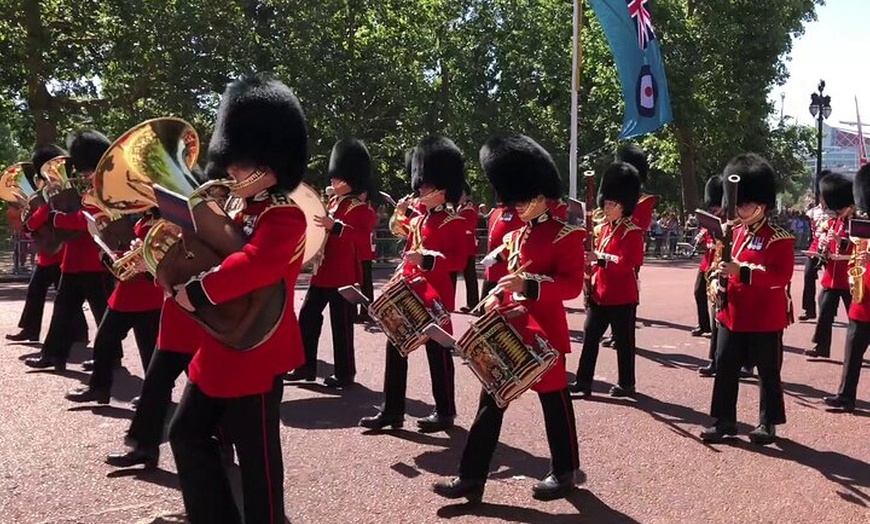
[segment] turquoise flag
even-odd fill
[[[647,7],[649,0],[589,0],[595,14],[603,28],[612,51],[620,77],[625,105],[624,125],[618,138],[625,139],[653,132],[673,120],[667,83],[660,47],[654,31],[651,15]]]

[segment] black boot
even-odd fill
[[[34,342],[38,342],[39,338],[38,334],[32,334],[25,331],[21,331],[16,334],[7,334],[5,337],[7,340],[17,342],[27,341]]]
[[[159,461],[159,448],[142,448],[136,447],[124,453],[120,453],[108,455],[105,461],[109,465],[120,468],[128,468],[132,466],[142,464],[145,469],[155,469]]]
[[[700,337],[711,332],[710,328],[697,327],[690,332],[691,336],[696,337]]]
[[[853,412],[855,408],[855,401],[837,395],[835,396],[824,397],[823,401],[827,406],[847,412]]]
[[[110,391],[105,388],[93,388],[89,386],[83,386],[67,392],[65,396],[68,400],[76,402],[93,402],[95,401],[100,404],[108,404],[110,401]]]
[[[718,422],[712,426],[703,429],[699,436],[703,442],[708,442],[712,443],[721,442],[723,438],[737,436],[737,429],[736,424]]]
[[[579,398],[585,398],[590,397],[592,392],[592,388],[590,384],[586,384],[578,381],[576,381],[569,385],[569,391],[575,394]]]
[[[749,433],[749,440],[753,443],[761,445],[766,445],[775,442],[776,438],[776,434],[775,425],[771,424],[759,424],[753,431]]]
[[[65,371],[66,367],[66,361],[58,358],[41,356],[39,357],[35,357],[27,358],[24,362],[26,366],[37,369],[47,369],[53,367],[55,371]]]
[[[698,374],[703,377],[714,377],[716,374],[716,368],[712,361],[706,366],[698,368]]]
[[[91,360],[86,360],[82,362],[82,369],[85,371],[93,371],[95,366],[95,362],[92,358]],[[120,358],[116,358],[113,364],[113,369],[121,369],[122,365],[122,361]]]
[[[399,429],[403,427],[404,421],[404,417],[400,416],[393,416],[387,415],[380,411],[377,415],[363,418],[359,422],[359,426],[373,430],[381,430],[389,426],[393,429]]]
[[[445,498],[450,499],[466,498],[471,503],[475,504],[480,502],[484,491],[485,481],[462,479],[457,477],[449,480],[442,480],[437,482],[432,485],[432,491],[437,494]]]
[[[420,419],[418,419],[416,423],[420,432],[423,433],[432,433],[446,430],[454,426],[454,416],[441,416],[436,411],[427,417]]]
[[[544,479],[533,486],[533,498],[544,501],[550,501],[565,497],[572,491],[575,485],[575,474],[573,471],[568,473],[557,476],[551,473]]]
[[[290,372],[285,374],[284,379],[286,381],[306,381],[310,382],[316,380],[316,371],[312,369],[306,368],[298,368]]]
[[[635,398],[637,394],[634,387],[627,388],[617,385],[615,385],[610,389],[609,394],[610,396],[615,398],[628,397]]]
[[[350,387],[354,384],[354,380],[339,380],[335,375],[331,375],[324,379],[324,386],[335,389],[344,389]]]

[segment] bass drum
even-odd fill
[[[290,198],[301,208],[307,219],[305,253],[303,259],[303,266],[312,263],[317,267],[327,240],[327,231],[322,227],[316,224],[313,219],[316,215],[322,217],[327,215],[327,211],[323,204],[319,193],[306,183],[300,183],[298,187],[290,194]]]

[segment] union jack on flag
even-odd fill
[[[626,0],[630,16],[634,19],[637,29],[637,38],[640,49],[645,50],[651,40],[655,39],[655,34],[652,22],[652,18],[650,13],[646,6],[649,0]]]

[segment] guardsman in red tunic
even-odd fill
[[[598,192],[598,206],[605,211],[605,221],[598,235],[594,252],[588,256],[587,263],[593,264],[591,301],[587,313],[584,331],[584,341],[575,383],[571,387],[572,391],[586,397],[591,395],[594,374],[599,351],[599,343],[608,325],[612,326],[618,364],[618,383],[610,389],[610,395],[614,397],[635,396],[635,318],[639,297],[636,273],[643,260],[643,232],[632,222],[631,217],[639,195],[640,181],[636,169],[628,163],[616,162],[610,166],[604,174]]]
[[[285,84],[259,73],[231,83],[223,95],[209,149],[210,177],[228,173],[237,184],[234,195],[245,199],[246,207],[235,218],[248,236],[248,243],[220,264],[176,289],[175,300],[183,308],[191,312],[208,303],[220,304],[283,280],[287,295],[283,315],[272,333],[255,348],[242,352],[228,347],[206,332],[189,368],[189,380],[170,426],[169,437],[177,467],[187,515],[192,524],[221,522],[238,523],[242,521],[232,495],[217,442],[213,439],[219,424],[237,451],[242,482],[244,523],[284,523],[284,471],[281,447],[279,406],[282,398],[284,374],[303,365],[305,357],[299,325],[293,308],[294,290],[304,257],[306,215],[288,196],[301,182],[308,159],[306,119],[296,96]]]
[[[804,272],[804,283],[802,297],[802,308],[804,312],[799,318],[800,321],[815,319],[817,311],[816,282],[818,275],[818,271],[824,267],[824,259],[819,256],[806,256]],[[806,213],[810,220],[812,239],[807,251],[811,253],[817,253],[820,239],[825,236],[835,220],[832,210],[826,210],[824,204],[820,202],[811,208]],[[821,178],[831,173],[831,170],[823,170],[816,175],[813,188],[818,191]]]
[[[323,323],[323,310],[328,304],[330,312],[335,375],[327,377],[324,382],[327,387],[339,389],[353,385],[356,372],[353,325],[355,305],[344,299],[338,292],[339,287],[357,285],[361,279],[360,254],[357,249],[369,239],[367,227],[370,220],[367,205],[358,198],[358,194],[366,190],[371,185],[371,158],[364,144],[355,138],[339,140],[333,147],[329,164],[329,176],[334,193],[327,206],[328,216],[315,218],[328,233],[321,263],[311,278],[310,285],[299,314],[299,321],[303,336],[306,364],[288,375],[287,380],[316,380],[318,345]]]
[[[760,395],[760,424],[748,435],[753,443],[766,444],[775,441],[775,426],[786,422],[780,372],[782,360],[782,334],[788,323],[789,298],[787,289],[792,277],[794,266],[794,238],[785,230],[769,222],[766,213],[776,205],[776,176],[771,166],[760,156],[753,154],[742,154],[730,160],[723,173],[723,180],[732,175],[739,175],[736,209],[740,224],[734,229],[731,250],[731,262],[721,262],[718,269],[711,276],[717,284],[719,275],[727,276],[727,285],[724,291],[726,303],[718,314],[719,327],[716,360],[717,370],[714,384],[711,411],[716,423],[700,432],[704,442],[715,442],[737,433],[736,406],[741,366],[747,361],[756,364],[758,371]],[[728,206],[726,191],[724,207]]]
[[[490,212],[488,223],[488,255],[481,261],[485,268],[484,281],[482,287],[481,296],[486,296],[496,286],[498,281],[508,273],[507,266],[507,260],[504,254],[504,240],[509,233],[522,227],[524,223],[514,207],[505,205],[499,202],[496,208]]]
[[[113,379],[113,372],[122,355],[122,343],[131,329],[134,333],[143,369],[147,370],[157,342],[160,320],[160,313],[164,298],[164,292],[149,274],[145,273],[145,268],[141,267],[139,273],[128,280],[119,282],[109,298],[107,309],[98,329],[94,344],[93,370],[87,386],[76,388],[66,394],[67,399],[78,402],[87,402],[96,401],[103,404],[109,403]],[[148,212],[135,224],[134,229],[137,238],[143,241],[154,222],[154,214]]]
[[[543,501],[565,497],[575,486],[575,471],[579,469],[579,454],[573,406],[568,392],[565,359],[570,350],[568,323],[563,301],[577,297],[582,291],[584,276],[584,230],[570,225],[556,217],[547,199],[557,198],[562,191],[558,170],[549,154],[530,138],[520,135],[491,139],[482,149],[480,155],[483,170],[493,185],[500,201],[516,208],[525,224],[508,234],[507,256],[510,273],[499,279],[505,303],[511,303],[515,292],[525,297],[522,303],[544,331],[549,342],[562,356],[532,389],[537,392],[543,411],[546,434],[551,454],[551,468],[545,479],[533,486],[533,496]],[[489,472],[489,466],[497,445],[505,411],[483,390],[481,394],[476,418],[470,429],[460,464],[458,477],[436,483],[432,489],[445,498],[467,498],[474,502],[480,501]]]
[[[373,187],[359,195],[361,199],[366,205],[366,220],[363,229],[365,234],[359,236],[361,243],[358,247],[358,251],[362,272],[361,291],[368,298],[370,302],[374,300],[372,265],[377,255],[374,233],[379,220],[377,207],[373,199],[376,193]],[[355,321],[363,323],[371,320],[364,305],[361,305]]]
[[[412,164],[412,189],[420,195],[415,212],[408,213],[409,205],[407,201],[400,202],[396,209],[391,229],[407,236],[404,259],[400,268],[404,277],[422,275],[437,293],[445,309],[452,312],[455,304],[455,288],[451,274],[462,269],[467,261],[466,222],[462,217],[450,211],[446,203],[456,204],[460,198],[465,177],[464,159],[462,153],[452,141],[444,137],[427,137],[414,150]],[[453,427],[456,413],[455,400],[454,365],[450,350],[431,340],[425,344],[435,402],[435,411],[430,415],[417,421],[420,432],[437,432]],[[374,416],[361,418],[360,427],[377,430],[387,427],[398,428],[404,424],[408,360],[388,341],[386,349],[386,361],[383,410]]]
[[[458,210],[458,214],[465,219],[469,234],[465,236],[468,244],[468,254],[467,261],[462,273],[466,289],[466,305],[458,309],[466,314],[472,308],[476,306],[480,299],[477,283],[476,257],[478,249],[477,229],[478,219],[478,214],[477,207],[471,200],[471,186],[466,182],[463,189],[463,195],[460,201]]]
[[[708,306],[708,296],[707,291],[708,275],[711,270],[711,265],[716,255],[717,249],[717,239],[713,238],[710,232],[702,228],[698,236],[698,240],[705,249],[704,254],[699,264],[699,268],[694,287],[694,296],[698,318],[698,325],[690,334],[697,337],[712,332],[710,313]],[[721,216],[722,185],[720,175],[714,175],[706,182],[704,205],[711,214]]]
[[[48,334],[43,345],[41,356],[27,359],[24,364],[39,369],[53,368],[64,371],[75,337],[69,335],[79,329],[78,314],[86,299],[97,323],[101,322],[106,310],[108,298],[113,289],[114,283],[101,258],[100,250],[88,232],[88,223],[82,211],[97,215],[100,210],[85,205],[80,211],[68,213],[39,208],[32,219],[34,228],[40,228],[45,221],[50,221],[56,229],[79,232],[79,236],[66,242],[61,267],[61,283],[56,297]],[[86,130],[75,135],[70,144],[70,154],[76,177],[89,180],[103,154],[111,144],[104,135],[92,130]]]
[[[191,361],[202,341],[204,331],[197,322],[178,306],[173,298],[168,296],[164,298],[160,318],[160,325],[156,348],[146,371],[138,404],[125,439],[131,448],[122,453],[112,454],[107,457],[106,462],[114,467],[125,468],[143,463],[147,469],[156,468],[159,461],[159,448],[175,382],[182,372],[186,372]]]
[[[853,186],[851,177],[838,173],[831,173],[824,176],[819,182],[821,199],[825,207],[836,214],[836,219],[826,235],[819,241],[819,248],[828,251],[821,281],[822,290],[819,300],[819,315],[813,337],[814,347],[804,353],[811,358],[829,358],[833,323],[837,313],[838,305],[842,301],[848,314],[851,302],[851,296],[849,290],[848,265],[854,245],[848,238],[848,222],[854,211]]]
[[[862,278],[864,291],[862,296],[852,301],[849,310],[849,321],[845,346],[844,363],[839,389],[836,395],[824,397],[824,403],[833,408],[851,413],[855,408],[858,386],[864,358],[870,341],[870,290],[870,271],[864,271]],[[866,219],[870,210],[870,165],[863,165],[855,176],[853,188],[854,200],[859,218]],[[858,239],[861,248],[850,266],[866,268],[868,260],[867,252],[870,239],[862,238]]]

